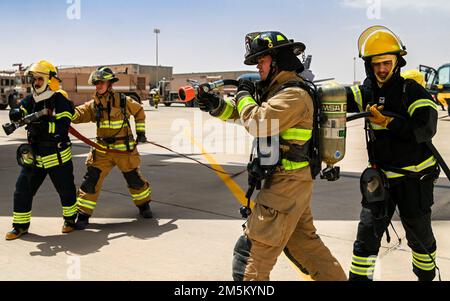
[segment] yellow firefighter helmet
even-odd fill
[[[32,77],[40,76],[48,80],[48,87],[53,91],[58,91],[60,88],[60,84],[61,80],[58,77],[58,71],[56,67],[51,63],[45,60],[41,60],[41,61],[34,63],[26,70],[25,75],[26,76],[34,76]]]
[[[365,30],[358,39],[359,56],[365,60],[372,57],[377,56],[388,54],[398,54],[401,56],[405,56],[407,53],[406,48],[398,36],[394,34],[391,30],[383,26],[372,26]]]

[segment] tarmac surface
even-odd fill
[[[15,156],[18,145],[25,142],[25,131],[20,129],[8,138],[4,133],[0,133],[0,243],[0,280],[120,280],[231,280],[231,264],[233,248],[242,231],[243,222],[239,213],[240,202],[247,188],[247,177],[245,173],[232,179],[161,148],[148,144],[138,146],[142,156],[142,173],[151,183],[153,191],[152,207],[155,218],[151,220],[141,219],[129,196],[123,176],[116,168],[105,181],[98,205],[88,229],[65,235],[60,232],[62,224],[62,209],[57,194],[48,178],[34,198],[31,232],[18,241],[6,242],[2,236],[12,228],[12,198],[19,170]],[[196,109],[179,106],[162,107],[157,111],[146,104],[148,139],[208,164],[214,164],[231,174],[245,170],[249,155],[250,140],[239,126],[222,124]],[[313,212],[318,233],[345,269],[349,270],[360,211],[359,177],[367,162],[362,121],[349,124],[346,158],[340,163],[342,178],[336,182],[316,181],[313,198]],[[443,280],[450,280],[450,183],[442,174],[435,190],[435,204],[433,208],[433,226],[438,245],[438,264]],[[403,228],[396,217],[394,224],[402,241],[400,246],[394,232],[389,245],[384,238],[375,280],[416,280],[411,270],[411,252],[407,245]],[[450,134],[450,118],[441,110],[438,133],[433,142],[450,164],[450,144],[446,139]],[[282,254],[271,276],[272,280],[308,280]],[[90,148],[74,138],[73,149],[76,185],[81,186],[86,169],[84,163]],[[95,137],[95,124],[83,124],[74,127],[88,137]],[[0,111],[1,124],[8,122],[8,111]]]

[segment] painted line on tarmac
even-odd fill
[[[197,146],[200,150],[205,158],[212,167],[217,170],[221,172],[215,172],[218,176],[226,185],[236,198],[243,206],[247,206],[247,200],[245,196],[245,193],[239,185],[232,179],[226,174],[220,173],[222,172],[226,172],[221,165],[220,166],[213,156],[209,155],[205,150],[203,146],[198,143],[195,139],[190,133],[186,131],[186,134],[190,139],[193,145]],[[303,280],[308,281],[312,281],[312,278],[308,275],[304,274],[293,262],[289,260],[286,255],[284,255],[287,260],[291,266],[299,275]],[[251,208],[254,208],[254,203],[252,201]]]
[[[185,135],[190,139],[192,144],[198,148],[201,152],[203,156],[212,167],[218,171],[215,172],[220,179],[221,179],[232,193],[238,202],[243,206],[247,206],[247,200],[244,194],[246,194],[238,184],[229,176],[221,165],[215,160],[213,156],[207,153],[202,145],[198,143],[195,139],[190,133],[186,131]],[[253,208],[254,204],[252,201],[251,207]]]
[[[283,255],[287,260],[290,265],[299,275],[304,281],[313,281],[313,280],[310,275],[308,275],[302,272],[284,253],[283,252]]]

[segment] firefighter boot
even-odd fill
[[[14,228],[13,230],[7,233],[5,238],[7,241],[11,241],[19,238],[24,235],[28,233],[28,229],[26,229]]]
[[[75,225],[75,229],[78,230],[85,230],[89,224],[89,220],[90,216],[82,213],[81,212],[78,214],[78,218]]]
[[[150,206],[148,203],[138,207],[140,214],[143,218],[148,219],[153,218],[153,214],[151,210]]]
[[[73,232],[76,228],[76,224],[75,220],[65,220],[62,229],[62,233],[65,234]]]

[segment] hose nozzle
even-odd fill
[[[180,88],[178,93],[179,97],[180,100],[184,102],[188,102],[192,101],[199,95],[210,92],[226,85],[226,81],[222,80],[221,80],[213,82],[202,84],[201,85],[189,86],[182,87]]]

